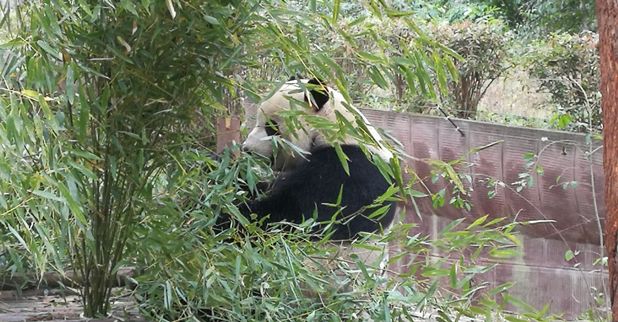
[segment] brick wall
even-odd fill
[[[416,199],[421,213],[417,215],[413,207],[407,205],[405,221],[417,223],[417,228],[409,233],[434,236],[455,219],[466,217],[469,222],[488,214],[490,219],[506,216],[509,220],[525,221],[544,220],[554,221],[521,226],[517,234],[523,245],[522,256],[499,264],[497,268],[482,276],[476,283],[489,282],[487,289],[509,282],[516,282],[510,293],[538,309],[551,302],[549,313],[565,313],[564,318],[574,318],[594,305],[593,293],[603,292],[603,279],[607,279],[606,272],[600,271],[600,265],[592,265],[601,255],[599,226],[594,209],[594,198],[591,179],[594,175],[597,204],[602,225],[604,220],[602,149],[598,148],[590,157],[587,153],[586,138],[580,134],[507,126],[464,120],[454,120],[466,136],[459,134],[449,122],[443,118],[366,109],[362,111],[374,126],[385,129],[404,145],[404,151],[415,158],[406,160],[406,164],[422,178],[431,191],[435,192],[448,185],[440,180],[433,185],[429,179],[431,167],[419,159],[430,158],[445,161],[456,160],[471,150],[500,140],[504,141],[487,149],[467,155],[464,159],[469,166],[456,168],[458,172],[470,175],[472,183],[464,182],[467,189],[472,188],[472,210],[468,211],[448,206],[434,210],[430,198]],[[543,169],[543,176],[533,171],[534,185],[518,192],[511,184],[519,179],[519,173],[525,172],[523,155],[530,152],[540,156],[539,164]],[[506,187],[496,189],[496,195],[489,199],[487,179],[502,181]],[[407,269],[403,264],[409,261],[409,257],[391,265],[390,269],[403,272]],[[576,181],[578,186],[565,189],[558,183]],[[569,250],[578,253],[573,260],[565,261],[565,254]],[[602,142],[594,142],[595,150]],[[438,251],[431,256],[441,257]]]

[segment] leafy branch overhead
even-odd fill
[[[127,264],[131,257],[148,252],[133,240],[145,235],[162,220],[177,221],[188,208],[170,206],[163,211],[156,206],[188,202],[167,197],[180,194],[174,189],[183,177],[198,168],[208,172],[218,167],[211,161],[198,158],[205,168],[187,162],[194,150],[212,151],[214,144],[214,118],[233,112],[242,96],[256,97],[264,92],[261,84],[253,82],[260,73],[271,72],[272,80],[282,80],[299,73],[333,81],[350,102],[347,76],[332,54],[335,48],[319,38],[329,34],[338,38],[368,66],[375,81],[381,86],[394,75],[393,65],[407,76],[409,84],[432,96],[434,92],[426,70],[430,68],[442,69],[443,55],[424,55],[424,48],[435,44],[419,41],[412,47],[399,51],[386,42],[367,24],[351,34],[343,24],[357,25],[367,17],[348,23],[339,13],[339,1],[328,14],[314,10],[302,13],[288,9],[279,2],[247,1],[123,1],[116,3],[93,1],[64,2],[38,0],[26,3],[3,15],[1,24],[6,27],[1,50],[3,83],[0,93],[3,144],[7,145],[2,163],[5,175],[0,182],[6,194],[1,195],[0,204],[9,216],[2,221],[12,239],[28,249],[45,249],[37,259],[23,259],[42,271],[47,269],[48,255],[56,269],[62,271],[68,261],[84,280],[83,296],[87,316],[104,314],[109,310],[111,281],[119,266]],[[233,201],[239,197],[229,187],[238,185],[229,171],[223,186],[206,179],[207,190],[213,189],[202,202],[212,204],[200,215],[214,218],[222,211],[234,211]],[[397,13],[371,5],[371,16],[402,20],[413,30],[418,30],[414,23]],[[379,44],[380,54],[362,52],[356,41],[368,35]],[[255,178],[244,169],[236,175]],[[401,57],[395,64],[391,52]]]

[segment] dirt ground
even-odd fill
[[[82,317],[83,307],[81,301],[78,295],[62,295],[66,293],[58,289],[52,289],[48,290],[30,290],[19,293],[16,291],[4,291],[0,292],[0,322],[62,321],[64,322],[71,321],[108,322],[116,321],[133,322],[140,322],[147,321],[140,316],[135,302],[132,296],[128,292],[122,293],[115,297],[113,301],[111,314],[107,318],[87,319]]]
[[[43,294],[41,290],[35,292],[23,293],[23,297],[17,300],[18,295],[12,291],[3,291],[0,295],[0,322],[30,322],[34,321],[63,322],[75,322],[79,321],[100,322],[124,321],[125,322],[143,322],[148,321],[139,315],[138,309],[133,297],[126,293],[117,296],[113,302],[111,315],[106,318],[85,319],[82,315],[82,306],[78,295],[63,296],[60,290],[49,290],[47,294]],[[439,315],[435,313],[410,312],[415,322],[435,322],[439,321]],[[473,322],[482,321],[482,319],[472,319],[464,317],[460,317],[459,322]],[[361,315],[360,320],[369,322],[373,321],[370,317]]]

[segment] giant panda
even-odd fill
[[[272,169],[279,173],[274,181],[259,185],[264,196],[256,195],[238,206],[241,213],[249,219],[252,213],[265,224],[283,222],[299,223],[317,213],[316,223],[329,223],[338,209],[326,204],[335,204],[341,192],[340,206],[344,208],[336,218],[328,247],[337,251],[320,260],[321,267],[332,270],[346,288],[365,275],[358,273],[356,277],[338,271],[338,258],[349,259],[349,255],[353,253],[365,264],[365,272],[387,275],[384,269],[387,254],[376,243],[371,250],[354,248],[349,242],[363,232],[378,233],[387,230],[394,220],[396,209],[395,201],[387,201],[381,204],[390,208],[377,218],[367,218],[379,207],[372,207],[378,197],[382,196],[392,186],[378,168],[368,157],[375,156],[388,163],[394,156],[383,144],[379,134],[356,108],[349,106],[353,113],[344,106],[345,100],[340,92],[326,86],[318,79],[306,80],[291,79],[271,96],[263,101],[257,111],[255,124],[242,144],[242,149],[247,152],[256,153],[271,159]],[[301,120],[302,129],[294,134],[287,128],[282,116],[276,113],[302,108],[308,106],[307,114],[321,117],[334,122],[338,113],[354,124],[359,119],[377,144],[367,146],[368,156],[361,148],[357,140],[347,136],[341,147],[348,160],[349,176],[344,169],[335,148],[329,144],[320,132],[311,128]],[[204,321],[223,320],[223,316],[211,319],[221,313],[217,308],[207,307],[198,309],[198,317]],[[286,149],[272,144],[273,137],[283,138],[309,154],[301,155],[292,149]],[[217,231],[229,222],[229,216],[220,216],[217,221]],[[172,309],[178,317],[183,315],[185,311]],[[314,261],[306,261],[304,265],[314,265]],[[306,297],[321,295],[306,293]]]
[[[239,210],[247,217],[254,213],[265,224],[283,222],[300,223],[305,219],[312,218],[317,211],[316,223],[330,223],[338,208],[333,206],[341,195],[339,206],[344,208],[336,217],[330,235],[330,241],[349,240],[355,238],[362,232],[374,233],[386,230],[394,220],[396,208],[395,201],[385,201],[382,206],[389,205],[389,210],[373,219],[368,217],[379,208],[375,204],[376,199],[384,194],[391,185],[381,172],[359,145],[357,140],[348,135],[341,144],[341,149],[347,157],[349,175],[345,170],[340,160],[335,147],[330,145],[319,131],[311,128],[301,119],[302,128],[295,133],[287,128],[279,112],[308,107],[305,114],[322,117],[336,123],[336,115],[340,114],[353,124],[359,119],[377,144],[365,146],[370,156],[374,155],[388,163],[394,156],[384,145],[384,141],[357,108],[347,105],[342,94],[336,90],[326,86],[319,79],[301,80],[292,78],[259,105],[255,125],[242,144],[242,150],[256,153],[271,159],[272,168],[279,173],[263,197],[253,198],[240,205]],[[285,148],[272,142],[274,135],[309,153],[302,156],[296,149]]]

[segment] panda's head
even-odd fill
[[[299,120],[302,129],[296,130],[296,136],[292,130],[287,128],[282,116],[277,114],[282,111],[297,110],[307,107],[305,114],[319,116],[333,122],[337,122],[337,112],[354,124],[355,116],[344,105],[345,99],[341,93],[325,85],[322,81],[315,79],[309,80],[292,80],[287,82],[269,98],[262,102],[257,111],[255,127],[249,132],[243,146],[244,151],[252,151],[272,159],[274,170],[291,169],[304,158],[289,148],[283,148],[273,145],[272,138],[277,135],[303,150],[310,152],[314,147],[328,145],[322,134],[318,131],[308,126],[303,120]],[[357,109],[350,106],[361,118],[377,142],[383,141],[377,132]],[[377,148],[368,147],[370,151],[376,153],[387,162],[392,156],[391,152],[381,146]],[[346,138],[345,144],[357,144],[357,141],[351,138]],[[298,82],[305,84],[306,90],[301,89]]]

